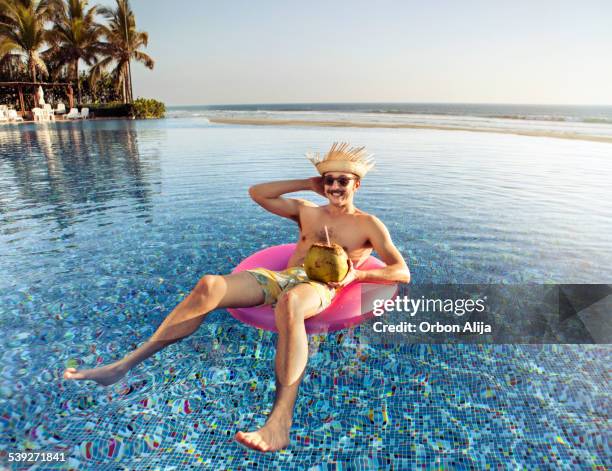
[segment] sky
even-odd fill
[[[149,45],[146,51],[157,61],[152,72],[137,64],[133,69],[135,95],[160,99],[168,105],[333,102],[448,102],[455,103],[612,104],[612,0],[498,0],[365,1],[359,0],[291,1],[245,0],[207,1],[201,0],[131,0],[138,28],[149,33]]]

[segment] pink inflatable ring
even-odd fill
[[[373,308],[374,300],[379,299],[385,300],[394,298],[397,293],[397,285],[354,282],[342,289],[335,297],[330,306],[317,315],[305,320],[306,331],[310,334],[332,332],[359,324],[373,316]],[[251,255],[241,262],[231,273],[235,273],[254,268],[261,267],[276,271],[284,270],[290,257],[294,251],[297,244],[285,244],[264,249]],[[262,329],[276,332],[275,319],[273,309],[269,304],[246,308],[232,308],[228,310],[233,317],[245,323]],[[358,269],[365,270],[384,267],[384,263],[371,255]]]

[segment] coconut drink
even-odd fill
[[[304,260],[304,268],[306,273],[311,280],[323,282],[338,282],[343,280],[347,274],[349,269],[348,256],[342,247],[335,243],[328,244],[322,243],[314,243],[309,249]]]

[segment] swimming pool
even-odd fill
[[[378,168],[367,177],[357,197],[356,205],[381,217],[410,265],[414,283],[599,283],[609,281],[611,217],[609,144],[517,136],[425,130],[299,128],[210,125],[200,118],[140,122],[106,121],[0,127],[0,322],[7,335],[1,346],[0,450],[64,450],[68,460],[63,466],[78,469],[182,468],[204,464],[224,469],[280,468],[357,469],[424,467],[479,469],[486,467],[601,469],[611,466],[609,368],[612,352],[608,346],[371,345],[361,342],[359,328],[311,340],[311,357],[298,402],[290,449],[264,456],[233,443],[235,430],[261,425],[272,405],[274,336],[237,323],[224,311],[214,311],[196,334],[156,355],[111,388],[62,381],[61,373],[66,366],[90,367],[117,359],[150,336],[167,313],[204,273],[226,273],[248,254],[264,247],[294,240],[295,225],[268,214],[249,200],[246,188],[256,182],[313,175],[303,152],[325,148],[338,138],[366,144],[377,156]]]

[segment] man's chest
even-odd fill
[[[311,243],[318,242],[327,243],[326,227],[329,235],[330,242],[337,243],[349,251],[355,250],[366,247],[368,238],[364,229],[358,222],[357,218],[345,217],[338,219],[334,219],[318,216],[315,213],[314,217],[303,218],[301,232],[302,239]]]

